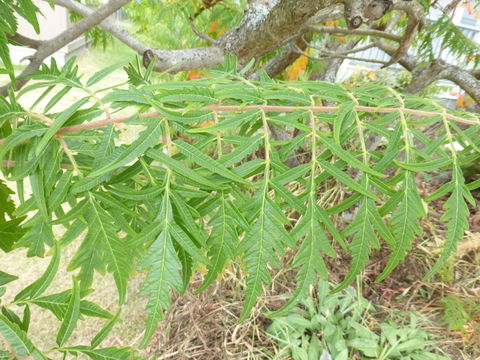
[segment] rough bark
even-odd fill
[[[278,48],[286,43],[300,31],[308,20],[322,9],[334,5],[340,1],[337,0],[273,0],[269,1],[256,1],[251,3],[248,7],[245,15],[240,25],[230,30],[220,39],[220,43],[226,52],[230,52],[236,54],[242,63],[247,63],[253,58],[259,58]]]

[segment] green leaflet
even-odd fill
[[[238,234],[236,228],[236,214],[231,210],[232,205],[228,200],[225,193],[221,192],[217,198],[219,205],[218,209],[208,224],[213,228],[209,238],[209,249],[208,253],[210,260],[208,267],[209,271],[203,283],[196,291],[197,293],[202,291],[208,287],[218,276],[224,268],[226,263],[230,260],[234,258],[238,241]]]
[[[104,165],[106,161],[115,151],[115,139],[117,135],[114,124],[109,124],[105,129],[103,133],[102,139],[97,151],[95,152],[93,164],[93,169],[96,169]]]
[[[73,332],[76,326],[80,313],[80,290],[77,279],[73,278],[73,288],[71,297],[66,310],[65,315],[57,335],[56,342],[60,347],[66,342]]]
[[[55,134],[64,124],[79,108],[85,104],[90,100],[90,95],[81,99],[72,105],[60,114],[54,121],[52,125],[48,129],[40,141],[37,145],[35,149],[35,155],[39,156],[44,149],[46,148],[48,144]]]
[[[25,303],[34,304],[38,306],[49,310],[60,320],[64,319],[72,294],[72,290],[67,290],[62,292],[41,297],[32,298],[28,300],[24,300]],[[94,303],[86,300],[80,300],[80,313],[86,316],[109,319],[113,318],[111,314]],[[88,291],[80,291],[80,299],[89,294]]]
[[[151,157],[155,160],[162,162],[175,172],[199,184],[216,189],[216,188],[220,187],[218,185],[204,177],[198,174],[180,162],[171,158],[160,151],[155,149],[150,149],[146,154]]]
[[[198,243],[202,247],[207,247],[206,241],[207,235],[203,229],[202,230],[194,220],[200,216],[198,213],[191,213],[194,211],[185,201],[182,197],[179,192],[175,190],[171,192],[171,199],[173,203],[175,209],[178,213],[179,217],[177,217],[177,220],[182,222],[184,228],[188,229],[188,232],[192,239]]]
[[[14,275],[12,275],[2,271],[0,271],[0,286],[2,286],[17,279],[18,279],[18,277]]]
[[[171,223],[170,228],[171,234],[175,240],[181,247],[183,249],[194,259],[205,264],[209,264],[209,260],[203,254],[200,249],[199,250],[193,242],[191,238],[184,232],[182,228],[175,223]]]
[[[149,148],[156,144],[159,140],[160,135],[162,131],[162,124],[159,120],[158,122],[153,122],[147,129],[140,133],[139,138],[121,152],[115,153],[113,158],[109,158],[103,166],[89,174],[90,177],[98,177],[127,164],[140,156]]]
[[[0,334],[6,339],[18,356],[23,356],[25,357],[31,355],[34,351],[34,346],[25,333],[18,325],[13,323],[9,320],[4,315],[0,314]]]
[[[349,247],[352,254],[352,259],[349,271],[342,282],[335,288],[335,292],[339,291],[345,288],[354,281],[356,276],[364,269],[365,265],[369,259],[369,255],[372,248],[378,248],[379,244],[375,232],[375,221],[371,214],[371,210],[375,207],[374,203],[369,199],[364,198],[355,218],[349,226],[349,231],[354,232],[354,235]]]
[[[257,110],[250,110],[237,115],[233,116],[218,123],[213,125],[209,126],[194,128],[188,130],[189,133],[214,133],[237,127],[245,123],[247,123],[257,119],[260,117],[260,112]]]
[[[15,301],[21,300],[29,298],[34,298],[40,295],[49,287],[53,280],[58,270],[59,265],[60,261],[60,251],[59,247],[55,244],[53,248],[53,255],[51,260],[47,268],[44,273],[41,277],[18,293],[15,297]]]
[[[108,271],[112,272],[119,294],[119,303],[121,304],[125,301],[126,293],[126,287],[128,279],[132,266],[131,259],[131,255],[128,244],[118,236],[117,232],[114,226],[115,220],[94,200],[90,196],[90,205],[89,210],[86,215],[89,227],[89,232],[87,237],[92,237],[105,256],[104,260],[108,267]]]
[[[115,186],[109,187],[109,191],[114,194],[124,199],[137,200],[145,200],[150,199],[159,195],[164,191],[163,187],[159,186],[155,186],[150,188],[146,188],[142,190],[138,191],[132,189],[128,187],[121,185],[117,185]]]
[[[44,109],[45,114],[46,113],[50,110],[67,94],[72,88],[71,86],[64,86],[63,89],[59,90],[50,100],[47,104]],[[53,86],[47,89],[48,93],[50,91],[48,90],[53,88]],[[46,95],[46,93],[43,94]]]
[[[209,104],[214,104],[218,102],[218,100],[212,97],[205,96],[201,95],[184,93],[179,93],[181,94],[169,95],[163,96],[159,98],[160,101],[164,103],[171,102],[195,102]]]
[[[10,252],[16,241],[18,241],[25,234],[25,230],[20,227],[20,223],[26,218],[24,217],[20,217],[18,218],[14,218],[9,221],[4,221],[0,219],[0,236],[2,240],[0,242],[0,249],[6,252]]]
[[[310,169],[311,165],[309,164],[303,164],[298,166],[297,166],[290,169],[271,179],[271,181],[279,185],[284,185],[292,181],[299,180],[297,179],[302,178],[305,173]]]
[[[28,257],[38,256],[39,257],[45,257],[45,245],[52,247],[54,244],[54,237],[53,233],[52,228],[49,222],[45,221],[41,216],[37,214],[28,222],[24,226],[29,229],[22,238],[16,243],[15,247],[28,247],[29,249],[27,253]]]
[[[436,159],[422,163],[407,163],[398,161],[394,161],[397,165],[407,170],[417,172],[427,172],[434,171],[440,168],[447,166],[451,164],[451,160],[447,158],[439,158],[441,159]]]
[[[93,360],[131,360],[133,356],[133,352],[131,348],[125,347],[121,348],[115,347],[110,347],[94,349],[90,347],[86,346],[77,346],[73,347],[64,347],[60,350],[63,352],[78,356],[79,354],[83,354],[87,356]]]
[[[181,268],[181,264],[173,245],[171,236],[167,231],[163,231],[157,238],[148,251],[141,263],[142,268],[149,268],[149,273],[142,289],[142,295],[150,295],[146,310],[148,315],[146,326],[146,332],[141,346],[145,347],[153,335],[158,323],[163,317],[163,311],[170,306],[170,288],[179,292],[182,287],[182,279],[179,273]]]
[[[56,184],[54,189],[47,200],[49,212],[53,212],[64,202],[71,184],[73,173],[72,171],[66,171],[62,173],[60,178]]]
[[[180,152],[184,154],[188,159],[193,160],[197,164],[205,168],[226,178],[246,185],[250,185],[250,182],[244,179],[231,171],[208,156],[204,154],[197,149],[191,145],[181,140],[174,141],[174,142]]]
[[[411,249],[415,236],[419,235],[422,229],[419,222],[419,218],[425,215],[422,201],[418,193],[415,181],[415,177],[413,172],[407,171],[404,174],[404,179],[401,190],[398,192],[401,194],[400,203],[397,209],[394,213],[391,220],[391,224],[395,241],[393,245],[392,253],[389,256],[389,260],[381,274],[377,277],[376,281],[379,282],[386,278],[405,257],[407,252]]]
[[[325,161],[320,160],[318,161],[323,169],[342,183],[347,186],[359,193],[374,200],[378,200],[378,197],[369,191],[365,189],[351,178],[343,172],[333,165]]]
[[[243,254],[243,259],[246,263],[247,279],[247,285],[246,296],[243,310],[240,316],[240,322],[246,319],[254,306],[257,298],[263,293],[263,285],[271,283],[271,276],[268,269],[268,264],[277,267],[282,266],[276,255],[283,253],[285,239],[289,237],[282,225],[273,215],[276,211],[272,207],[273,204],[267,200],[267,184],[265,183],[257,200],[259,203],[259,209],[258,218],[237,249],[237,253]]]
[[[30,182],[32,189],[33,196],[42,216],[43,216],[44,220],[48,222],[50,218],[49,213],[47,209],[47,205],[45,195],[43,176],[36,172],[30,175]]]
[[[336,144],[340,146],[341,144],[341,135],[345,129],[349,127],[352,124],[354,115],[354,109],[355,103],[351,102],[347,102],[349,103],[344,103],[337,113],[337,116],[334,123],[333,130],[333,137]]]
[[[96,193],[92,193],[95,198],[104,204],[107,208],[111,209],[112,212],[117,211],[121,212],[124,215],[126,215],[134,217],[138,217],[139,215],[134,211],[130,210],[130,208],[122,202],[118,200],[107,192],[94,192]]]
[[[95,336],[92,340],[91,343],[91,347],[94,348],[98,347],[108,335],[111,331],[117,322],[119,321],[121,312],[121,307],[117,312],[105,325]]]
[[[270,314],[272,316],[278,316],[295,306],[299,299],[307,294],[310,285],[316,282],[316,274],[320,274],[321,277],[325,278],[329,275],[322,256],[324,253],[332,257],[337,257],[325,234],[324,229],[320,226],[321,220],[317,212],[317,208],[315,204],[315,198],[311,198],[306,213],[297,225],[302,230],[296,233],[298,237],[303,237],[301,245],[293,261],[293,267],[299,268],[296,277],[297,284],[294,292],[288,302],[280,309]]]
[[[247,156],[257,149],[263,140],[261,135],[257,135],[250,138],[247,138],[245,142],[233,151],[227,154],[223,155],[221,159],[219,159],[222,164],[226,167],[231,166],[243,160]]]
[[[455,252],[458,242],[462,240],[465,232],[469,227],[468,218],[470,214],[465,198],[465,194],[469,194],[468,190],[465,185],[463,176],[460,168],[457,163],[453,170],[452,184],[453,190],[450,196],[444,205],[445,212],[440,220],[443,221],[448,221],[444,248],[440,256],[435,264],[425,276],[425,279],[429,279],[444,266],[450,255]]]
[[[44,127],[37,124],[33,124],[31,125],[27,125],[20,127],[9,136],[5,140],[5,141],[0,148],[0,160],[4,159],[6,154],[14,147],[29,139],[43,134],[48,130]]]
[[[125,61],[106,67],[95,73],[87,80],[86,87],[89,87],[97,83],[109,75],[113,72],[121,67],[122,67],[127,64],[126,63]]]
[[[341,159],[345,161],[351,166],[361,170],[371,175],[378,177],[385,177],[385,175],[377,171],[370,168],[358,160],[348,152],[335,143],[326,136],[321,134],[317,134],[325,145],[327,146],[330,151]]]

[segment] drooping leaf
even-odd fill
[[[79,318],[80,312],[80,289],[77,281],[74,277],[73,282],[73,288],[69,302],[66,309],[64,318],[61,325],[56,338],[56,342],[60,347],[67,341],[73,332],[76,327],[76,324]]]
[[[53,253],[52,258],[50,262],[43,275],[38,279],[19,292],[15,297],[16,301],[25,299],[30,298],[34,298],[39,296],[49,287],[53,280],[58,270],[61,254],[59,247],[55,244],[53,248]]]
[[[157,217],[157,221],[161,224],[161,231],[141,261],[140,266],[141,269],[148,269],[148,274],[142,290],[142,295],[149,295],[149,299],[146,310],[148,314],[146,325],[146,331],[141,346],[145,347],[151,339],[159,321],[163,318],[163,311],[168,308],[170,304],[171,290],[180,291],[182,287],[182,279],[179,272],[182,268],[178,255],[173,245],[173,240],[170,233],[171,224],[173,220],[171,204],[167,192],[163,198],[161,209]]]

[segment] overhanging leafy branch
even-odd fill
[[[30,256],[46,256],[53,249],[52,261],[45,274],[25,290],[10,306],[37,306],[51,311],[65,323],[58,335],[59,343],[64,344],[81,313],[109,320],[93,347],[61,347],[59,352],[97,356],[94,352],[115,352],[109,348],[96,348],[117,319],[83,299],[97,273],[111,272],[118,289],[120,309],[128,295],[127,279],[137,270],[148,271],[142,294],[149,296],[147,328],[142,345],[147,345],[171,300],[172,292],[185,292],[200,263],[209,271],[198,291],[204,290],[221,274],[228,262],[244,263],[247,275],[244,311],[239,318],[246,319],[271,279],[271,269],[282,266],[281,259],[287,248],[297,252],[292,266],[297,270],[297,288],[283,309],[291,307],[305,294],[318,276],[328,277],[328,257],[335,257],[340,248],[351,255],[350,271],[338,288],[346,287],[368,264],[371,251],[386,244],[391,250],[389,261],[378,280],[385,278],[402,260],[414,245],[428,198],[422,200],[417,190],[416,173],[452,168],[452,181],[431,197],[452,193],[445,206],[448,225],[444,252],[428,276],[439,270],[463,236],[468,210],[465,200],[471,200],[469,192],[476,184],[465,184],[460,167],[479,158],[478,118],[471,115],[446,110],[413,95],[401,95],[379,86],[345,87],[319,82],[240,81],[236,67],[212,73],[212,78],[186,82],[146,84],[126,89],[113,89],[92,99],[88,98],[54,113],[48,103],[64,96],[64,92],[43,95],[47,100],[40,117],[16,104],[4,103],[0,123],[9,130],[0,150],[3,173],[7,179],[15,181],[21,204],[16,210],[8,209],[6,220],[0,220],[0,234],[8,232],[21,235],[7,238],[3,251],[26,247]],[[81,243],[68,268],[77,271],[73,289],[67,293],[42,295],[55,277],[61,252],[72,242]],[[85,87],[75,73],[45,68],[34,75],[40,82],[23,91],[69,85]],[[144,128],[131,143],[118,143],[119,123],[123,126],[140,125]],[[0,319],[0,331],[14,342],[26,336],[21,327]],[[354,212],[354,218],[340,233],[332,217],[345,211]],[[322,190],[326,186],[333,186],[347,196],[325,204]],[[418,129],[437,122],[444,131],[431,140]],[[295,135],[284,141],[273,140],[270,133],[272,127],[282,127]],[[24,341],[15,345],[29,355],[41,351]],[[127,108],[136,110],[131,116],[116,118],[108,114]],[[382,138],[382,146],[369,149],[369,133]],[[65,234],[59,239],[51,228],[58,225],[65,227]],[[298,166],[287,165],[292,152],[298,157]],[[451,145],[456,141],[464,145],[462,150],[454,151]],[[31,184],[32,194],[23,191],[26,180]],[[455,123],[469,126],[467,131],[460,129]],[[333,106],[318,105],[327,99]],[[2,193],[9,193],[2,181]]]

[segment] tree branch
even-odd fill
[[[349,46],[347,49],[343,49],[339,51],[332,51],[327,49],[323,47],[319,47],[311,44],[312,43],[306,43],[308,47],[314,49],[318,50],[322,53],[326,54],[330,56],[331,54],[334,58],[337,55],[346,55],[363,51],[367,50],[371,48],[375,47],[375,43],[370,43],[364,46],[362,46],[357,48],[353,48]]]
[[[447,63],[441,59],[437,59],[431,62],[430,66],[423,68],[419,68],[417,62],[408,57],[399,59],[399,63],[414,74],[413,81],[405,88],[405,92],[418,93],[437,80],[444,79],[451,81],[461,88],[480,105],[480,71],[476,70],[469,71]],[[396,53],[397,49],[380,41],[375,44],[378,48],[390,55]]]
[[[98,24],[98,26],[108,32],[113,36],[134,50],[141,55],[147,50],[150,48],[144,44],[133,37],[126,31],[117,26],[115,22],[107,19]],[[98,10],[97,8],[91,8],[76,1],[70,0],[55,0],[55,4],[76,12],[84,16],[90,16]]]
[[[308,29],[312,31],[320,33],[339,34],[353,35],[366,36],[372,36],[376,37],[383,38],[399,42],[401,41],[402,37],[397,35],[382,31],[373,29],[364,29],[360,28],[356,29],[350,29],[339,27],[329,27],[325,26],[321,27],[317,26],[309,26]]]
[[[264,105],[249,105],[245,106],[227,105],[207,105],[197,110],[210,110],[218,113],[227,112],[225,113],[238,112],[252,110],[262,110],[268,112],[292,112],[300,110],[305,110],[317,113],[326,113],[338,111],[342,106],[286,106]],[[91,129],[100,128],[112,123],[120,123],[130,120],[131,116],[127,117],[106,119],[62,128],[57,132],[57,135]],[[404,108],[378,108],[358,105],[353,108],[358,111],[362,111],[376,113],[390,113],[400,111],[409,114],[430,117],[435,117],[443,114],[443,113]],[[447,119],[466,124],[472,125],[476,125],[480,124],[480,119],[468,119],[450,114],[446,114]],[[157,112],[151,112],[136,115],[139,119],[148,118],[157,118],[163,116]],[[168,109],[171,111],[184,113],[187,109]]]
[[[7,35],[8,40],[10,40],[20,44],[24,46],[29,47],[34,49],[38,49],[43,43],[43,41],[30,38],[22,35],[18,33],[17,33],[13,35]]]
[[[214,45],[218,43],[218,41],[201,32],[196,26],[193,19],[191,18],[190,17],[189,22],[190,26],[193,32],[200,38],[207,41],[212,44],[214,44]]]
[[[357,61],[361,61],[375,63],[381,64],[385,65],[387,63],[384,61],[374,59],[370,59],[354,57],[343,55],[336,53],[329,53],[324,56],[313,56],[303,51],[296,47],[296,51],[301,54],[311,59],[316,60],[323,60],[335,58],[348,59]]]
[[[391,6],[391,10],[399,10],[404,12],[407,14],[409,21],[406,29],[399,46],[389,62],[383,67],[387,67],[397,62],[406,55],[413,39],[417,35],[418,31],[424,27],[426,23],[426,16],[422,5],[414,1],[397,0],[393,0],[393,5]]]
[[[29,64],[20,74],[17,83],[17,90],[27,83],[29,79],[25,77],[36,71],[41,65],[46,58],[62,48],[80,36],[93,27],[97,25],[131,0],[110,0],[107,4],[99,8],[94,12],[73,25],[52,39],[42,42],[34,55],[33,55]],[[8,84],[0,88],[0,94],[5,95],[12,84]]]

